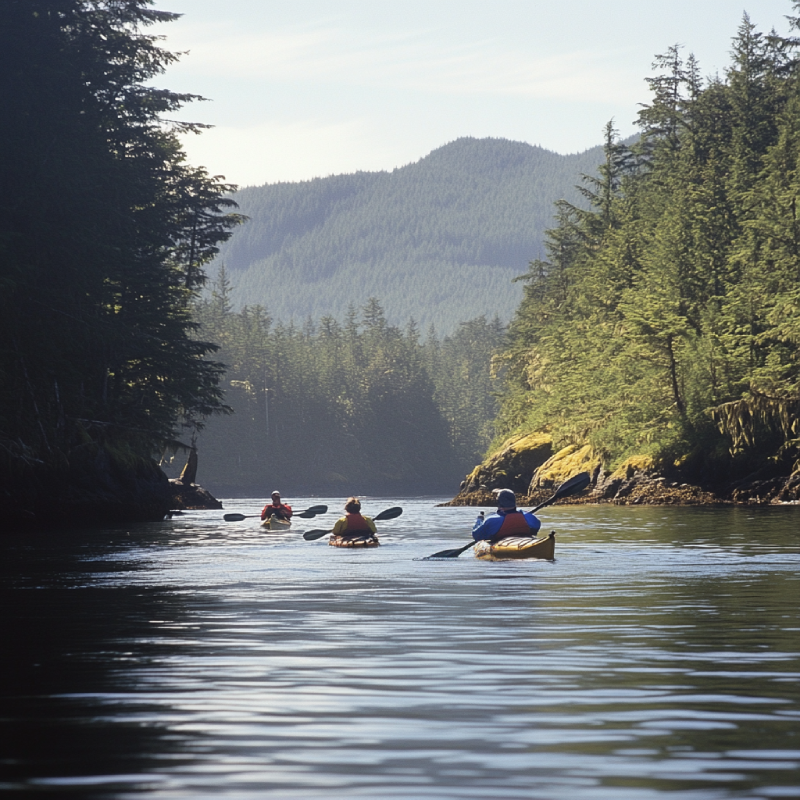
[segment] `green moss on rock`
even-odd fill
[[[535,497],[541,494],[542,490],[551,490],[575,475],[582,472],[596,473],[601,468],[601,460],[590,445],[579,446],[575,445],[569,445],[556,453],[537,469],[530,482],[527,492],[529,496]]]
[[[492,505],[494,501],[493,491],[507,488],[519,494],[524,494],[535,471],[552,456],[552,438],[548,433],[534,432],[511,437],[503,442],[497,450],[492,453],[466,476],[459,493],[452,503],[456,505]]]

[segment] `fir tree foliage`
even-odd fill
[[[151,7],[151,0],[10,0],[4,4],[0,38],[0,99],[4,110],[0,124],[0,169],[3,185],[0,214],[0,356],[0,444],[10,471],[22,464],[67,464],[77,448],[100,444],[145,459],[175,434],[178,421],[198,426],[205,416],[221,409],[220,365],[207,357],[216,346],[195,337],[190,305],[204,281],[203,265],[213,257],[238,220],[226,195],[235,188],[186,163],[178,138],[181,132],[196,132],[201,126],[165,119],[194,97],[154,87],[152,83],[175,59],[147,29],[177,16]]]
[[[234,409],[234,416],[212,419],[198,437],[204,483],[221,493],[263,493],[280,484],[286,492],[309,491],[369,492],[408,491],[431,493],[450,491],[481,456],[492,436],[492,421],[497,411],[490,363],[503,341],[504,326],[481,318],[462,324],[456,333],[440,340],[432,329],[424,342],[413,319],[403,329],[388,322],[382,304],[373,297],[361,308],[352,306],[341,321],[329,316],[297,326],[275,321],[260,305],[232,311],[229,273],[222,267],[208,294],[196,306],[201,338],[219,342],[217,357],[227,365],[225,402]]]
[[[610,123],[606,130],[604,163],[581,187],[590,208],[559,204],[556,227],[548,232],[547,259],[534,261],[524,278],[525,297],[510,327],[509,345],[498,359],[507,375],[498,422],[500,436],[520,430],[549,429],[559,444],[589,440],[611,466],[634,454],[650,454],[667,465],[678,462],[701,478],[712,464],[719,479],[771,464],[775,469],[797,468],[800,400],[799,234],[797,216],[800,85],[797,57],[798,39],[761,35],[746,14],[732,44],[731,63],[723,77],[702,82],[698,63],[675,46],[655,60],[651,102],[640,111],[641,139],[629,147],[620,142]]]

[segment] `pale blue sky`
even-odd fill
[[[746,9],[761,31],[789,32],[785,16],[793,12],[789,0],[404,0],[158,0],[155,7],[184,14],[179,21],[158,28],[170,50],[190,51],[158,83],[171,89],[204,95],[210,102],[187,105],[181,118],[213,124],[214,129],[184,140],[190,161],[243,186],[305,179],[360,170],[392,169],[417,160],[433,149],[462,136],[499,137],[536,144],[563,153],[581,151],[601,142],[603,125],[613,117],[622,135],[633,134],[638,105],[650,99],[644,78],[651,74],[652,57],[678,42],[698,57],[703,75],[722,73],[729,62],[730,45]]]

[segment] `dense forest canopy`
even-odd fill
[[[797,38],[761,34],[746,16],[733,42],[731,65],[723,76],[704,80],[695,59],[674,46],[656,60],[657,75],[649,79],[653,100],[640,111],[641,140],[629,147],[619,142],[612,124],[607,129],[604,160],[598,174],[583,183],[589,210],[564,202],[558,203],[558,225],[549,231],[546,258],[533,261],[525,280],[525,297],[511,325],[509,345],[496,365],[508,375],[498,425],[499,436],[521,430],[551,430],[558,444],[589,441],[610,466],[633,454],[644,454],[665,465],[680,465],[687,473],[704,480],[732,478],[755,469],[798,470],[800,391],[800,227],[797,215],[800,145],[800,68]]]
[[[234,188],[185,163],[177,135],[197,128],[190,124],[164,121],[192,97],[153,87],[152,81],[176,58],[143,30],[176,15],[150,9],[150,0],[5,0],[0,28],[0,172],[3,190],[0,196],[0,451],[4,490],[14,503],[27,470],[68,467],[101,447],[130,459],[147,458],[175,435],[176,423],[196,424],[221,406],[220,365],[207,357],[215,346],[195,338],[190,306],[205,278],[202,268],[238,221],[227,196]]]
[[[544,231],[553,224],[553,202],[563,198],[580,205],[583,199],[575,187],[581,173],[593,174],[602,158],[601,146],[579,154],[561,155],[528,144],[500,139],[461,138],[436,150],[415,163],[387,172],[361,173],[241,189],[234,197],[249,220],[221,248],[214,265],[224,263],[231,279],[233,307],[263,305],[277,321],[301,323],[309,316],[316,321],[327,315],[342,319],[351,305],[362,306],[372,297],[379,297],[391,324],[403,325],[413,316],[424,331],[432,321],[443,335],[454,332],[462,321],[484,315],[508,321],[522,298],[522,289],[512,282],[542,250]]]
[[[481,456],[493,436],[492,421],[497,412],[490,361],[502,344],[505,330],[501,323],[480,318],[463,323],[453,334],[440,339],[433,328],[423,338],[413,320],[402,329],[388,323],[382,305],[373,297],[361,308],[352,307],[340,321],[331,316],[299,326],[274,321],[260,305],[233,311],[228,273],[222,268],[209,295],[198,304],[196,314],[202,337],[220,343],[215,357],[226,363],[225,398],[235,415],[212,419],[196,440],[201,456],[201,482],[218,494],[265,493],[280,485],[287,491],[382,493],[400,491],[425,493],[454,492],[461,477]],[[179,455],[172,469],[173,473],[183,462]]]
[[[26,481],[87,464],[104,452],[131,464],[174,446],[176,433],[200,434],[204,476],[227,492],[275,487],[350,491],[441,491],[454,486],[491,443],[518,432],[549,431],[557,444],[589,442],[608,466],[640,454],[699,478],[733,479],[755,469],[789,471],[800,468],[800,224],[797,218],[800,146],[800,38],[761,34],[746,16],[733,42],[732,63],[723,76],[705,80],[696,61],[675,46],[657,58],[652,101],[640,110],[641,137],[623,143],[609,122],[602,149],[569,158],[504,140],[461,139],[402,169],[239,191],[186,162],[177,137],[199,126],[164,120],[192,98],[152,86],[173,58],[146,29],[175,15],[152,9],[150,0],[9,0],[0,29],[0,176],[0,468],[7,502],[35,498]],[[537,253],[539,232],[549,223],[545,249],[517,284],[510,282]],[[238,222],[233,195],[254,220],[225,245]],[[203,295],[204,267],[216,258],[214,286]],[[565,174],[586,173],[573,195],[564,190]]]

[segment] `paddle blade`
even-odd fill
[[[584,472],[576,475],[564,482],[548,500],[534,508],[531,513],[535,512],[542,508],[551,504],[560,498],[577,494],[587,487],[591,479],[589,472]]]
[[[459,548],[444,550],[433,554],[425,558],[424,560],[444,558],[455,558],[476,544],[476,541],[472,541],[466,545]]]
[[[580,492],[587,487],[591,479],[589,472],[584,472],[574,476],[559,487],[555,494],[557,498],[574,495]]]
[[[380,513],[372,519],[375,521],[382,521],[386,520],[393,519],[400,516],[403,512],[402,507],[392,507]]]
[[[230,513],[224,515],[223,519],[228,522],[241,521],[249,518],[245,515],[237,513]]]
[[[318,539],[323,536],[328,535],[333,532],[329,530],[311,530],[313,531],[308,531],[303,534],[304,539],[309,541]]]
[[[315,505],[301,512],[296,512],[293,516],[297,518],[312,518],[317,515],[323,514],[327,512],[329,506],[323,505]]]

